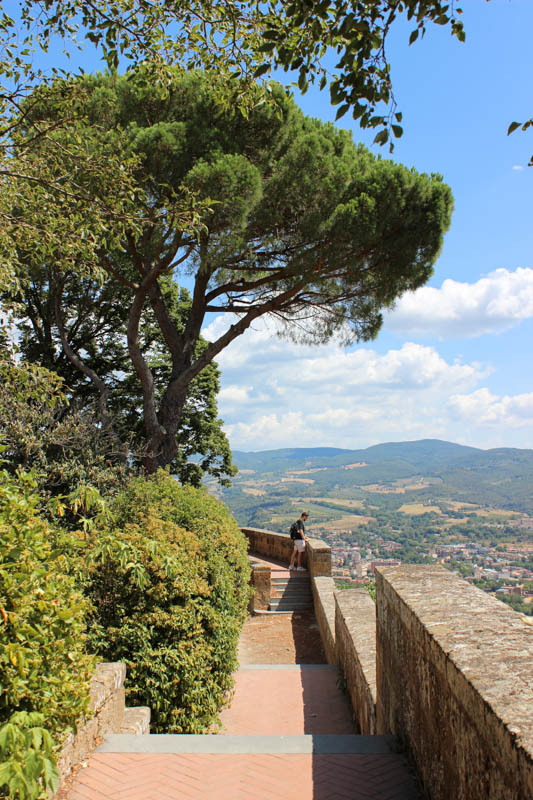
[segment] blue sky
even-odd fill
[[[456,204],[451,227],[429,286],[399,301],[375,342],[343,350],[333,342],[319,349],[296,346],[276,338],[272,324],[260,322],[221,354],[222,386],[218,405],[233,449],[255,450],[294,446],[363,447],[380,442],[437,437],[485,448],[501,446],[533,447],[533,382],[531,345],[533,329],[533,227],[531,220],[533,169],[526,166],[533,151],[533,131],[505,135],[510,121],[532,117],[533,0],[463,0],[466,43],[458,43],[446,29],[434,26],[410,48],[407,43],[411,25],[398,25],[388,46],[396,98],[403,115],[404,137],[397,142],[393,158],[421,171],[440,172],[453,191]],[[333,122],[336,110],[329,105],[327,92],[310,91],[297,99],[305,113]],[[345,116],[338,124],[353,131],[354,139],[387,156],[383,149],[371,145],[373,134],[363,132]],[[88,51],[72,60],[90,70],[100,67]],[[228,322],[213,318],[204,332],[209,338],[219,333]]]

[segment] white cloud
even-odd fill
[[[474,392],[489,371],[485,366],[457,359],[448,361],[433,347],[410,342],[382,354],[370,346],[342,349],[334,342],[320,347],[307,347],[276,338],[274,324],[258,319],[254,328],[238,338],[221,353],[218,359],[222,372],[222,390],[219,396],[219,408],[233,449],[255,450],[289,446],[333,446],[358,448],[381,441],[423,438],[458,438],[463,429],[450,431],[458,412],[448,404],[449,398]],[[204,333],[211,339],[218,337],[234,320],[216,318]]]
[[[533,393],[528,393],[511,396],[500,397],[492,393],[486,388],[481,388],[469,394],[458,394],[450,396],[449,405],[451,411],[457,418],[466,422],[473,422],[478,425],[483,424],[508,428],[521,428],[533,425]]]
[[[512,170],[517,171],[523,171],[524,168],[523,165],[513,165],[512,168]]]
[[[499,333],[512,327],[522,320],[533,316],[533,268],[519,268],[513,272],[503,269],[499,269],[471,284],[448,279],[444,281],[441,288],[423,287],[414,292],[403,295],[399,300],[394,310],[386,315],[385,328],[409,336],[452,338],[476,337],[488,333]]]

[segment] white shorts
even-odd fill
[[[305,541],[302,539],[298,539],[294,540],[294,550],[298,552],[303,553],[305,549]]]

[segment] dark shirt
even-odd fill
[[[303,522],[300,518],[297,521],[298,530],[298,534],[300,534],[295,538],[299,539],[303,540],[305,536],[305,527]]]

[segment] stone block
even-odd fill
[[[256,610],[265,610],[269,608],[271,596],[271,570],[269,566],[258,564],[252,564],[252,584],[254,591],[254,595],[251,601],[251,611]]]
[[[151,711],[149,707],[140,707],[129,707],[125,708],[124,718],[119,733],[124,734],[130,734],[140,736],[150,734],[150,725]]]

